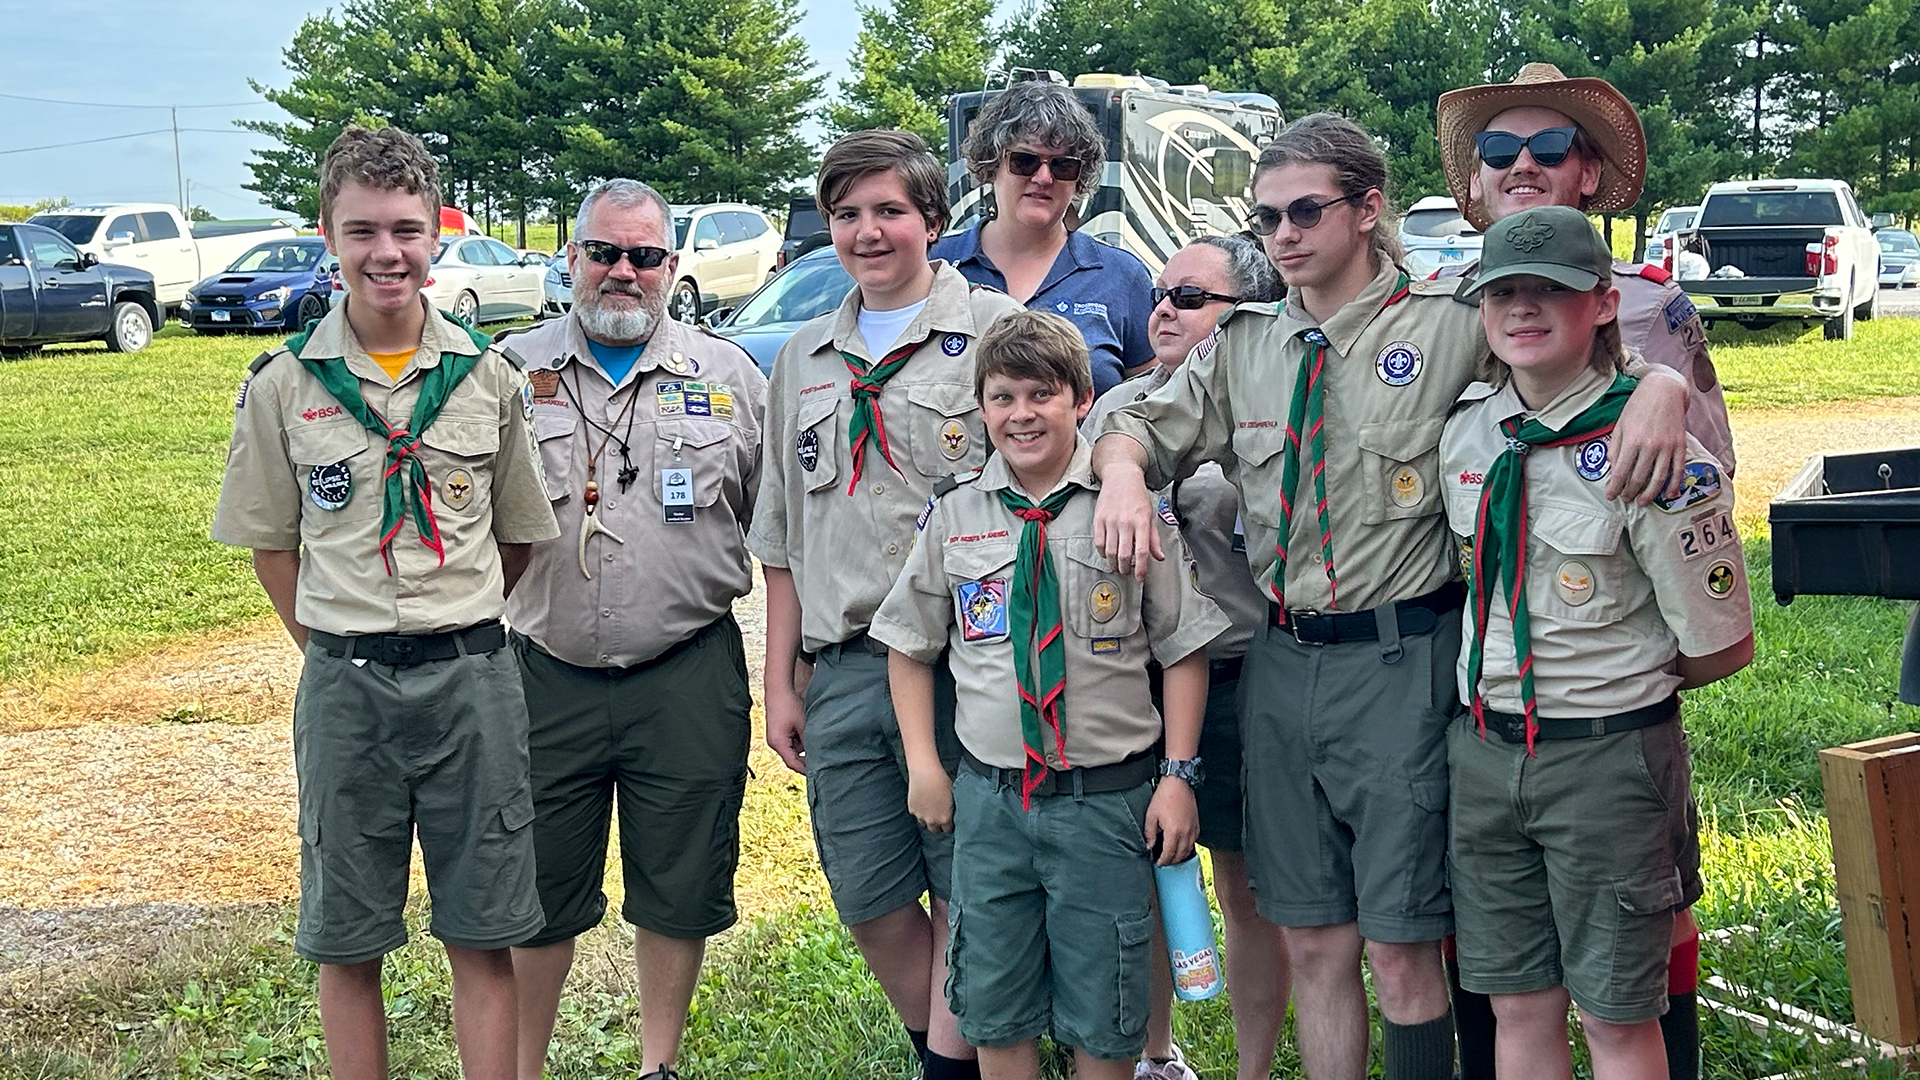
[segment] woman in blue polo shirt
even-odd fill
[[[1004,291],[1030,309],[1053,312],[1078,326],[1091,354],[1096,395],[1121,381],[1126,373],[1154,362],[1148,322],[1153,307],[1151,274],[1132,253],[1067,228],[1065,218],[1075,199],[1094,191],[1105,160],[1105,145],[1089,114],[1066,87],[1047,82],[1019,82],[999,95],[974,120],[961,151],[974,182],[992,187],[993,212],[970,230],[941,238],[929,251],[929,258],[946,259],[969,280]]]

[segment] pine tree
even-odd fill
[[[994,0],[890,0],[882,6],[859,5],[862,27],[851,59],[856,78],[839,82],[840,100],[828,104],[821,114],[832,136],[870,128],[894,128],[916,132],[939,153],[945,145],[947,101],[954,93],[981,87],[997,40],[990,23]]]

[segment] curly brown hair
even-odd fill
[[[441,197],[438,163],[415,136],[396,128],[369,129],[351,124],[330,144],[324,155],[320,173],[319,209],[322,228],[330,228],[332,204],[343,186],[350,181],[381,190],[401,190],[421,196],[427,201],[429,221],[437,232]]]

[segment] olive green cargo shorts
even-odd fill
[[[1673,914],[1685,901],[1677,844],[1688,832],[1690,767],[1685,735],[1677,721],[1595,738],[1536,741],[1535,756],[1491,733],[1483,741],[1470,714],[1453,724],[1448,741],[1452,788],[1450,860],[1461,984],[1484,994],[1517,994],[1564,985],[1579,1008],[1605,1022],[1628,1024],[1658,1018],[1666,1009]]]
[[[527,716],[518,673],[508,648],[400,668],[337,657],[310,642],[295,701],[294,736],[301,843],[301,898],[295,952],[322,964],[351,964],[375,959],[403,945],[407,936],[403,918],[413,837],[417,830],[432,907],[430,933],[449,945],[494,950],[524,943],[545,922],[535,889],[534,810],[528,775]]]

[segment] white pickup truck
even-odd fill
[[[221,271],[260,241],[298,235],[289,222],[187,222],[173,205],[142,203],[121,203],[103,205],[62,207],[35,214],[28,222],[58,231],[83,252],[95,255],[99,261],[136,267],[153,274],[159,304],[169,312],[181,304],[188,290],[197,282]]]
[[[1709,188],[1693,228],[1678,231],[1667,246],[1668,268],[1676,266],[1675,252],[1692,252],[1704,258],[1708,268],[1705,279],[1682,278],[1678,283],[1695,300],[1702,321],[1733,320],[1753,327],[1791,320],[1822,322],[1827,339],[1851,339],[1856,319],[1873,319],[1878,313],[1878,249],[1873,233],[1848,184],[1831,179],[1771,179],[1717,183]]]

